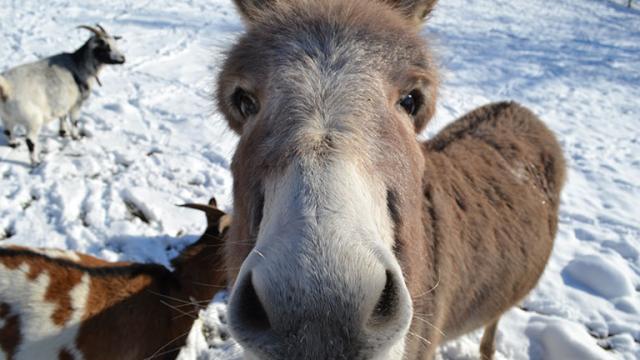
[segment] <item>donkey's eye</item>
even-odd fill
[[[422,93],[418,90],[414,90],[406,95],[400,100],[399,105],[411,116],[415,116],[419,111],[423,103],[423,97]]]
[[[243,89],[237,88],[233,94],[231,98],[233,104],[239,112],[244,118],[247,118],[254,115],[258,113],[259,109],[259,105],[253,96],[249,93]]]

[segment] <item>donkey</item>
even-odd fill
[[[229,51],[219,76],[216,97],[221,112],[240,139],[232,160],[234,215],[224,253],[232,289],[229,301],[229,323],[232,334],[245,349],[245,359],[432,359],[439,344],[485,326],[480,352],[485,359],[493,357],[495,332],[500,316],[534,288],[548,260],[556,232],[559,197],[566,169],[560,147],[553,134],[532,112],[513,102],[495,103],[479,108],[457,120],[428,142],[416,140],[434,112],[438,82],[436,67],[419,32],[421,21],[433,10],[436,0],[234,0],[248,28]]]
[[[119,262],[111,263],[85,254],[49,249],[35,249],[13,246],[0,248],[0,359],[60,359],[65,360],[98,359],[173,359],[184,343],[199,309],[209,303],[215,293],[226,286],[225,271],[216,271],[215,266],[222,263],[222,240],[230,221],[229,216],[220,211],[213,200],[209,205],[189,204],[183,206],[205,211],[208,221],[208,227],[200,239],[185,249],[172,263],[173,272],[160,265]],[[213,265],[214,269],[202,270]]]

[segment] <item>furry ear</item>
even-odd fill
[[[434,8],[438,0],[382,0],[385,2],[396,8],[402,12],[406,17],[410,19],[416,23],[416,25],[420,25],[431,12]]]
[[[249,23],[256,19],[263,10],[271,6],[279,0],[233,0],[233,1],[245,20],[245,22]]]

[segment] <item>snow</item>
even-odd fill
[[[558,134],[568,160],[569,176],[562,200],[559,231],[550,263],[536,289],[501,320],[497,336],[497,359],[640,359],[640,140],[640,4],[626,9],[626,0],[519,0],[441,0],[424,32],[441,66],[443,81],[437,115],[423,136],[427,139],[452,120],[481,104],[511,98],[533,109]],[[86,137],[77,142],[57,137],[57,121],[43,130],[44,165],[34,170],[29,169],[26,145],[13,151],[0,136],[0,243],[75,250],[110,259],[165,263],[206,228],[202,216],[173,205],[188,202],[205,202],[214,194],[224,210],[231,210],[230,160],[237,139],[214,108],[211,98],[216,71],[225,51],[243,28],[230,0],[146,1],[0,0],[0,70],[64,50],[74,50],[88,35],[74,26],[99,22],[115,34],[123,36],[120,47],[129,60],[124,66],[107,68],[101,75],[102,87],[96,88],[83,112],[82,126]],[[242,352],[226,335],[224,296],[219,296],[194,325],[180,359],[235,359]],[[476,359],[481,330],[444,345],[438,357],[449,359]]]
[[[227,327],[226,314],[226,292],[220,292],[206,309],[200,312],[200,314],[187,338],[186,344],[178,356],[177,360],[187,360],[196,359],[200,360],[211,359],[237,359],[241,358],[242,348],[236,343],[229,338],[229,331]]]
[[[583,286],[585,291],[599,295],[607,299],[611,299],[625,297],[633,297],[635,289],[631,281],[632,276],[623,258],[619,257],[617,262],[594,255],[578,257],[570,261],[565,268],[565,282],[574,287]]]
[[[586,330],[575,323],[571,323],[564,320],[554,320],[550,321],[541,321],[542,324],[531,324],[530,331],[533,335],[537,330],[544,350],[542,357],[552,359],[578,359],[589,360],[608,359],[612,357],[604,350],[598,347],[589,346],[592,340]]]

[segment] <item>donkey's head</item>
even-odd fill
[[[418,32],[420,20],[431,10],[436,0],[235,0],[249,28],[230,52],[219,79],[217,100],[231,127],[242,136],[232,162],[235,212],[227,252],[227,263],[234,286],[230,301],[230,321],[233,333],[246,350],[247,358],[268,359],[400,359],[412,316],[412,304],[403,274],[404,254],[421,233],[423,156],[415,134],[424,128],[434,110],[437,80],[434,65]]]

